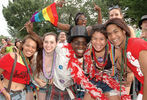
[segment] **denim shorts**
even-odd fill
[[[95,82],[97,81],[91,80],[91,82],[95,85],[96,85],[97,88],[101,88],[103,91],[103,93],[107,92],[111,92],[109,91],[114,90],[105,83],[101,81]]]
[[[26,91],[25,90],[21,90],[23,91],[15,92],[10,91],[9,93],[11,97],[11,100],[26,100]],[[4,95],[2,94],[0,94],[0,100],[6,100]]]
[[[96,82],[94,79],[92,80],[89,81],[94,85],[96,85],[97,88],[101,88],[103,92],[103,93],[108,92],[109,92],[114,89],[111,88],[105,83],[101,81]],[[76,84],[77,89],[76,87],[77,90],[76,97],[79,98],[83,98],[85,93],[85,91],[81,86]]]

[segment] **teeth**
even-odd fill
[[[77,50],[77,52],[82,53],[85,51],[83,50]]]
[[[31,54],[31,52],[26,52],[29,54]]]
[[[117,42],[117,38],[116,40],[112,40],[115,42]]]

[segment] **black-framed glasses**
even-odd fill
[[[109,11],[112,11],[110,10],[121,8],[117,5],[115,6],[109,7]]]

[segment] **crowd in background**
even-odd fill
[[[95,25],[91,25],[87,26],[87,21],[86,17],[83,12],[77,13],[74,20],[75,22],[75,26],[58,22],[56,27],[61,30],[57,37],[57,32],[50,32],[46,33],[41,37],[35,32],[33,30],[33,25],[30,21],[26,22],[25,26],[28,34],[23,40],[15,39],[15,42],[13,44],[10,38],[1,38],[0,55],[0,71],[1,75],[0,88],[0,100],[31,100],[35,99],[40,100],[112,100],[130,100],[132,99],[143,100],[147,99],[146,92],[147,94],[147,87],[145,84],[147,81],[147,77],[145,72],[147,71],[147,62],[146,64],[147,56],[147,15],[143,15],[138,24],[140,31],[136,31],[130,26],[125,23],[121,9],[117,6],[113,7],[109,9],[109,19],[104,24],[102,21],[101,8],[97,5],[94,4],[94,8],[98,13],[98,21]],[[56,6],[60,6],[60,2],[58,2]],[[16,61],[16,66],[12,63]],[[12,72],[13,67],[16,69]],[[12,79],[10,78],[12,74]],[[135,91],[136,97],[134,94]]]

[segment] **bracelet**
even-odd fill
[[[3,93],[1,92],[5,90],[5,88],[2,88],[0,91],[0,93]]]

